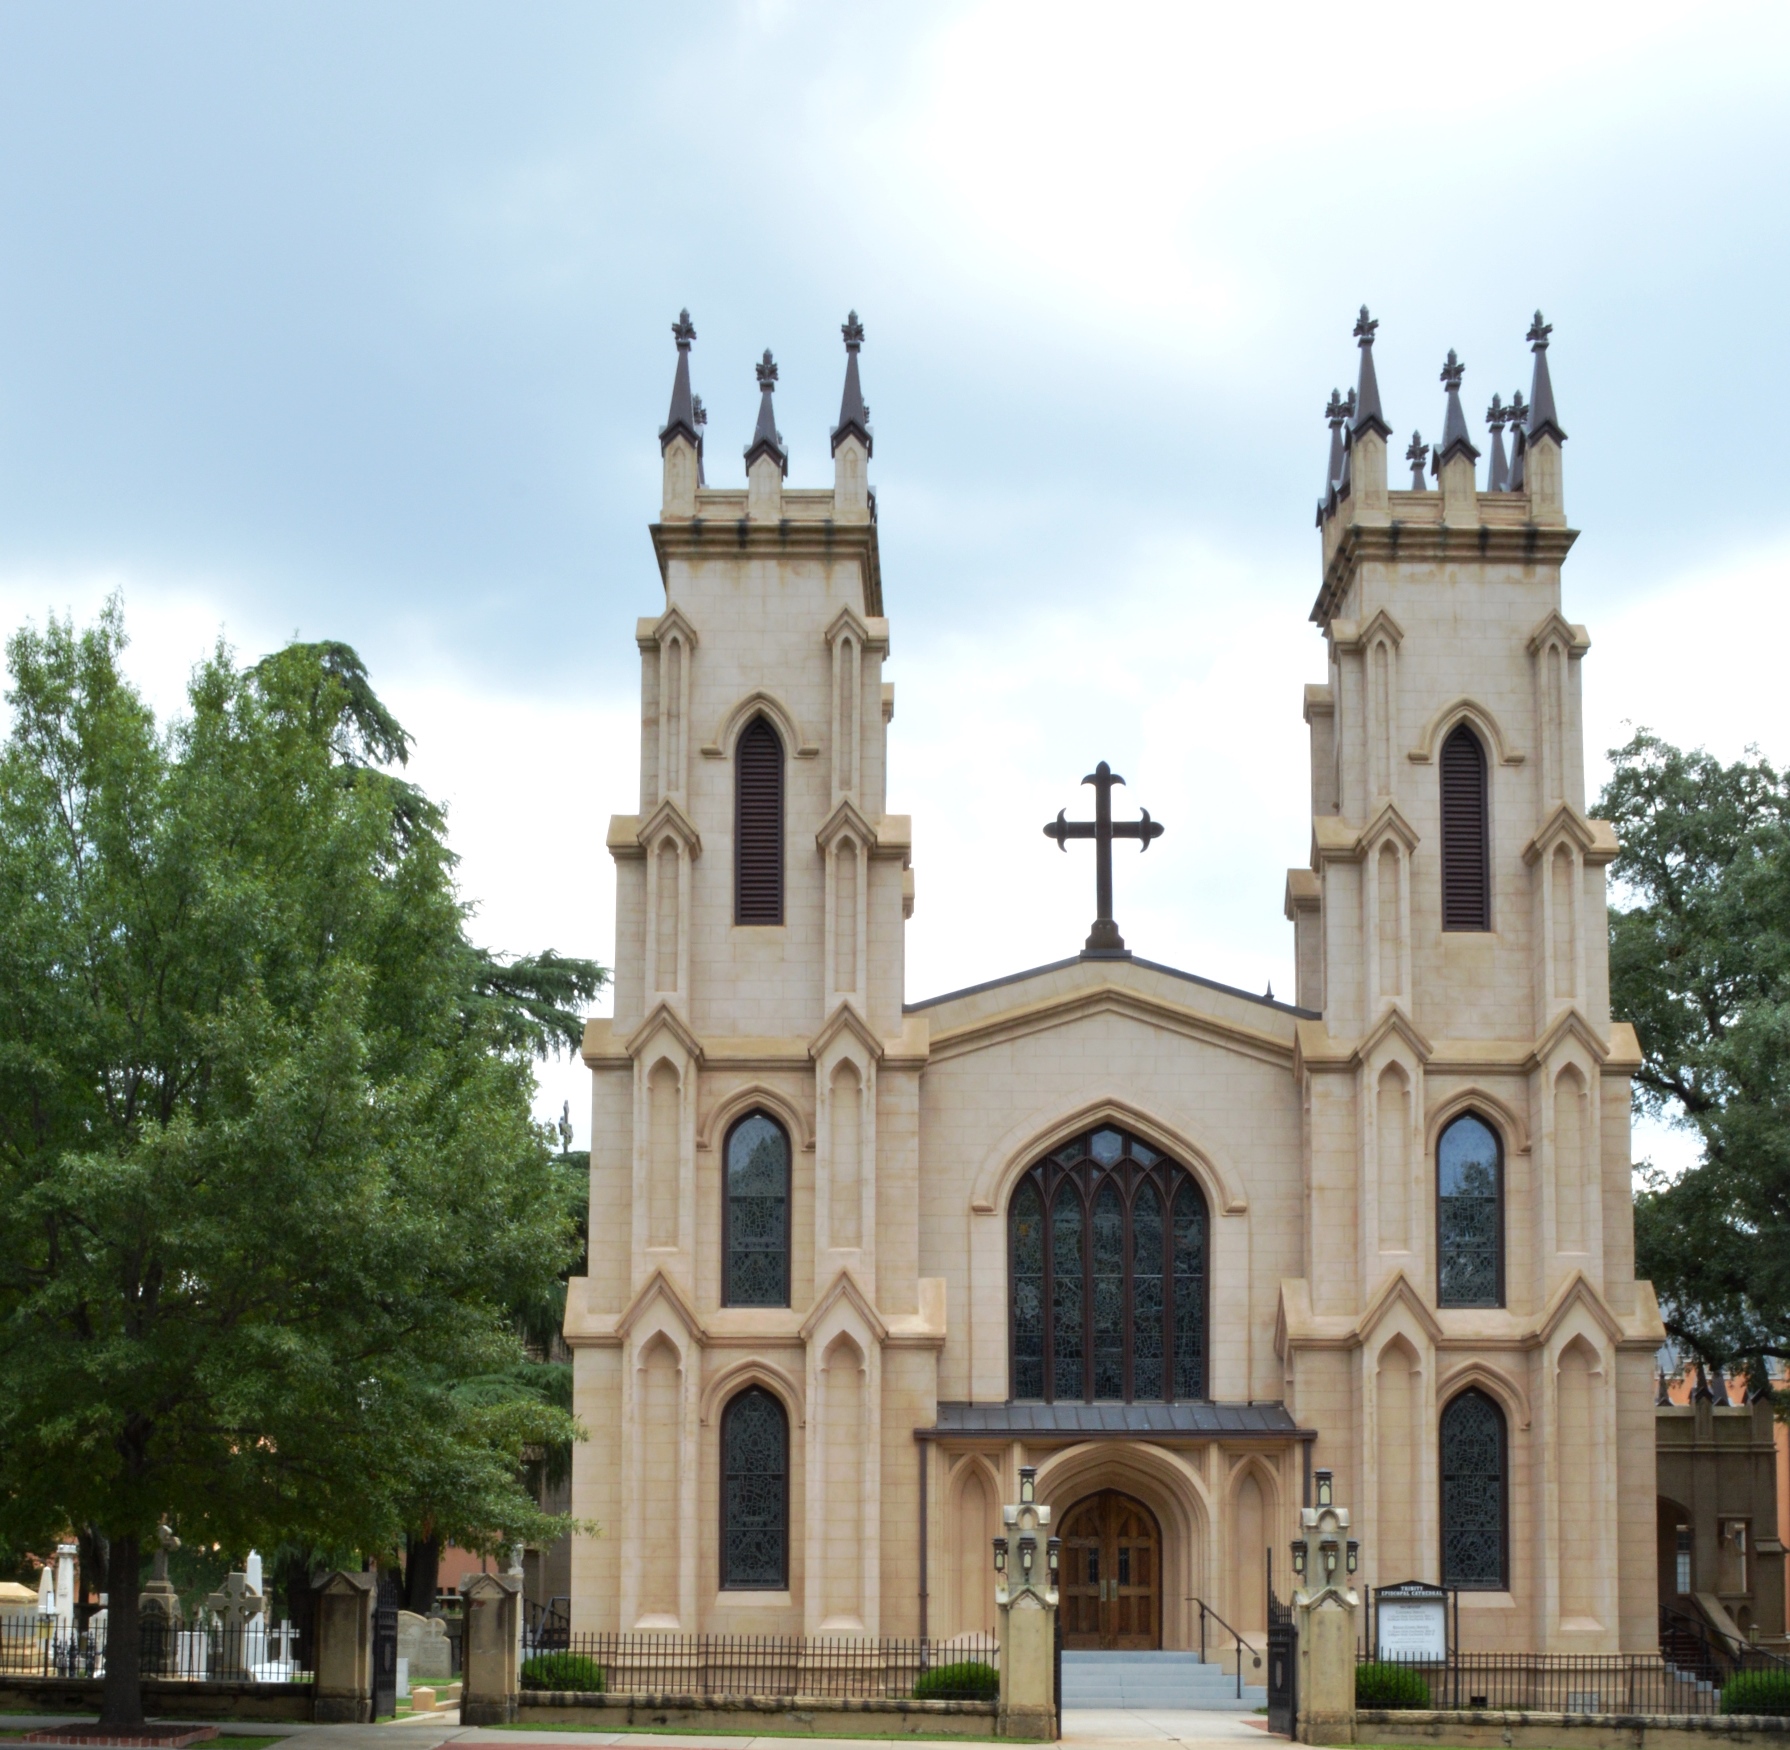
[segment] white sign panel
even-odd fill
[[[1377,1600],[1376,1611],[1379,1655],[1384,1658],[1411,1660],[1443,1660],[1446,1656],[1446,1632],[1445,1599],[1386,1600]]]

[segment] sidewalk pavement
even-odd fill
[[[769,1735],[761,1736],[571,1729],[546,1730],[461,1727],[456,1709],[374,1725],[313,1725],[291,1722],[214,1722],[225,1737],[267,1736],[270,1750],[433,1750],[450,1745],[456,1750],[598,1750],[615,1745],[637,1750],[794,1750],[868,1750],[875,1744],[902,1744],[920,1750],[962,1750],[979,1740],[902,1737],[832,1739]],[[1066,1709],[1062,1744],[1109,1750],[1161,1750],[1172,1743],[1193,1750],[1241,1750],[1242,1746],[1271,1744],[1261,1715],[1205,1710],[1145,1709]],[[0,1733],[20,1732],[72,1722],[71,1716],[0,1715]]]

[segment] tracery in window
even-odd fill
[[[725,1180],[723,1304],[737,1306],[787,1306],[789,1302],[789,1141],[781,1125],[760,1111],[739,1120],[728,1133],[724,1151]]]
[[[1440,1427],[1442,1550],[1442,1585],[1464,1589],[1503,1590],[1508,1586],[1507,1485],[1506,1425],[1502,1411],[1486,1393],[1471,1388],[1453,1399],[1443,1411]]]
[[[1136,1138],[1113,1127],[1103,1127],[1057,1149],[1023,1176],[1010,1203],[1010,1274],[1012,1289],[1012,1392],[1015,1399],[1119,1402],[1203,1398],[1206,1394],[1207,1210],[1192,1175]]]
[[[1457,1118],[1442,1132],[1437,1148],[1438,1305],[1445,1307],[1494,1307],[1503,1304],[1503,1198],[1501,1146],[1497,1134],[1479,1117],[1470,1113]]]
[[[730,1400],[722,1420],[721,1586],[728,1589],[786,1589],[788,1584],[788,1423],[782,1405],[769,1391],[754,1385]]]

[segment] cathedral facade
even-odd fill
[[[1561,570],[1571,545],[1544,325],[1535,319],[1530,402],[1495,408],[1484,487],[1451,360],[1432,471],[1413,438],[1410,486],[1393,489],[1366,311],[1354,393],[1333,399],[1315,621],[1327,672],[1304,692],[1311,747],[1311,857],[1285,883],[1298,977],[1292,1004],[1133,957],[1103,918],[1080,956],[939,997],[907,1000],[902,937],[915,900],[910,817],[890,812],[884,777],[895,694],[854,316],[830,488],[788,486],[768,352],[744,486],[710,486],[682,318],[654,541],[664,598],[640,623],[642,750],[639,812],[610,822],[618,879],[614,1015],[586,1030],[593,1089],[589,1268],[567,1296],[578,1416],[572,1510],[603,1528],[573,1545],[573,1626],[711,1633],[952,1636],[993,1626],[991,1538],[1027,1464],[1062,1536],[1066,1645],[1176,1648],[1197,1644],[1201,1602],[1257,1644],[1318,1467],[1353,1511],[1366,1584],[1422,1580],[1458,1588],[1464,1647],[1604,1653],[1656,1645],[1653,1353],[1663,1334],[1650,1286],[1634,1279],[1628,1130],[1636,1036],[1609,1013],[1604,884],[1615,840],[1585,809],[1579,679],[1588,635],[1562,613]]]

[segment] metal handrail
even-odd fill
[[[1695,1648],[1696,1675],[1704,1681],[1715,1682],[1725,1670],[1766,1669],[1790,1670],[1790,1660],[1727,1634],[1702,1617],[1662,1604],[1659,1609],[1661,1651],[1670,1661],[1669,1650],[1672,1639],[1689,1639]]]
[[[1259,1664],[1261,1653],[1251,1644],[1231,1625],[1201,1599],[1195,1597],[1192,1601],[1198,1605],[1200,1616],[1200,1651],[1202,1664],[1206,1662],[1206,1620],[1208,1616],[1221,1628],[1232,1635],[1238,1650],[1236,1662],[1237,1698],[1241,1699],[1242,1652],[1246,1649]]]

